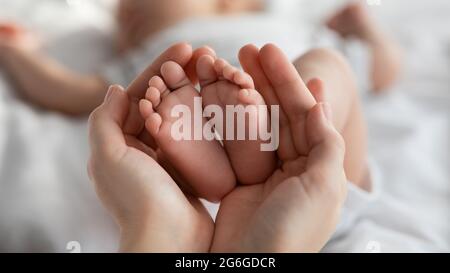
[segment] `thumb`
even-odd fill
[[[334,127],[332,121],[332,113],[330,105],[327,103],[318,103],[312,108],[308,114],[306,124],[306,132],[309,148],[308,169],[315,169],[319,170],[323,173],[325,173],[343,170],[343,166],[345,153],[345,143],[342,137]]]
[[[309,81],[308,80],[307,86],[313,96],[318,103],[326,101],[324,87],[324,83],[318,78],[314,78]]]
[[[103,104],[93,111],[89,119],[89,136],[92,153],[94,157],[99,156],[102,158],[111,158],[111,156],[120,156],[119,151],[125,151],[126,143],[122,128],[128,112],[129,102],[127,93],[119,86],[111,86],[108,91]]]

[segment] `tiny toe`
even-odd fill
[[[223,75],[225,78],[226,79],[230,81],[234,81],[234,74],[236,73],[237,69],[230,65],[228,65],[224,67],[223,71]]]
[[[234,82],[242,88],[247,89],[253,89],[255,88],[254,83],[252,77],[248,74],[242,71],[237,71],[234,75]]]
[[[149,87],[154,87],[162,92],[166,90],[167,88],[167,87],[162,78],[158,76],[153,76],[149,81]]]
[[[167,61],[169,62],[164,63],[161,68],[161,73],[167,86],[172,89],[178,89],[184,86],[192,84],[188,77],[187,76],[183,68],[177,63],[172,61]]]
[[[146,95],[146,99],[150,101],[152,103],[153,107],[158,107],[161,101],[161,91],[158,89],[152,86],[147,89]]]
[[[158,76],[155,76],[151,78],[149,82],[149,86],[152,87],[156,88],[160,93],[161,95],[159,96],[164,97],[171,92],[170,91],[162,78]]]
[[[161,126],[162,122],[162,118],[158,113],[154,112],[148,117],[145,123],[145,126],[146,128],[152,136],[156,138]]]
[[[149,100],[143,99],[139,101],[139,108],[141,115],[144,118],[142,119],[147,119],[151,116],[150,115],[154,113],[153,107],[152,103]]]
[[[197,74],[201,88],[208,85],[216,81],[217,81],[217,74],[214,68],[214,58],[208,55],[201,56],[197,63]]]
[[[256,90],[252,89],[241,89],[238,94],[238,99],[241,103],[251,105],[263,105],[265,104],[263,99],[262,97]]]
[[[222,79],[224,77],[223,72],[224,68],[229,64],[223,59],[217,59],[214,64],[214,68],[219,78]]]

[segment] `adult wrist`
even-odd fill
[[[121,228],[120,252],[149,253],[162,252],[171,252],[167,247],[171,245],[170,243],[162,244],[161,242],[167,240],[164,238],[164,234],[162,234],[154,227],[150,224],[146,225],[144,221],[142,223],[131,225],[129,224]]]
[[[163,222],[165,217],[153,217],[153,222],[149,219],[131,223],[126,223],[121,225],[121,231],[120,252],[145,253],[169,253],[194,252],[197,250],[189,248],[192,242],[189,239],[178,236],[178,232],[181,227],[176,225],[165,225]]]

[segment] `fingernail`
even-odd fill
[[[321,108],[324,115],[327,120],[331,122],[332,120],[332,110],[330,104],[326,102],[322,103],[319,104],[321,104]]]
[[[114,95],[114,94],[116,91],[120,91],[123,90],[123,87],[119,85],[111,85],[108,89],[107,93],[105,97],[105,102],[109,102]]]
[[[215,50],[211,47],[207,45],[202,46],[207,49],[212,53],[215,55],[216,54]]]
[[[250,95],[249,90],[245,89],[242,89],[242,94],[245,96],[249,96]]]

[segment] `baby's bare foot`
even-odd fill
[[[334,15],[328,22],[328,27],[335,31],[345,38],[351,36],[359,39],[368,44],[371,50],[372,67],[371,68],[372,89],[377,93],[387,90],[398,78],[401,72],[402,60],[402,51],[398,44],[386,33],[382,29],[372,17],[362,3],[358,1],[347,5],[346,7]]]
[[[361,2],[357,1],[349,4],[332,16],[327,23],[328,27],[338,33],[345,38],[352,36],[358,38],[365,40],[370,41],[377,38],[380,32],[376,23]]]
[[[276,166],[276,161],[275,152],[261,151],[261,144],[268,142],[261,139],[260,128],[265,131],[270,130],[269,115],[263,98],[254,88],[254,84],[252,78],[247,74],[231,66],[225,61],[221,59],[215,60],[209,56],[202,56],[197,63],[197,74],[199,78],[204,107],[211,105],[217,105],[222,108],[224,113],[223,118],[223,132],[220,131],[221,128],[216,128],[224,143],[225,148],[239,182],[245,184],[254,184],[264,182],[273,171]],[[245,106],[240,109],[235,108],[238,114],[243,114],[245,119],[245,140],[238,139],[236,130],[239,130],[239,119],[234,116],[234,133],[227,134],[227,106]],[[249,137],[253,135],[253,140]]]
[[[186,75],[182,67],[174,62],[166,62],[161,69],[162,78],[157,76],[150,79],[146,97],[140,103],[140,111],[145,120],[146,128],[156,141],[163,154],[189,185],[184,185],[191,189],[198,196],[213,201],[218,201],[235,186],[235,176],[225,152],[217,140],[209,141],[205,139],[194,140],[194,98],[200,98],[198,93]],[[187,106],[192,114],[190,118],[192,126],[189,140],[177,140],[172,134],[172,127],[180,118],[172,117],[171,113],[175,106]],[[206,119],[202,117],[202,128],[207,123]]]

